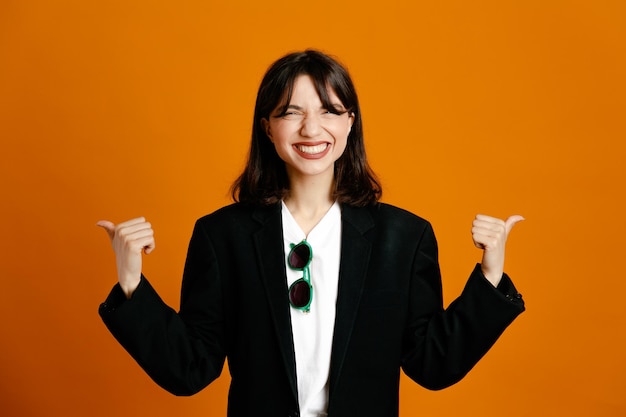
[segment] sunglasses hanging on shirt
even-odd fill
[[[289,267],[294,270],[303,272],[303,276],[291,284],[289,288],[289,301],[291,306],[306,313],[310,312],[310,307],[313,295],[313,289],[310,280],[310,272],[309,265],[313,256],[311,247],[307,241],[304,240],[297,244],[291,244],[291,249],[288,256],[287,261]]]

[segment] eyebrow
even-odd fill
[[[332,110],[341,111],[347,111],[347,110],[343,104],[339,103],[330,103],[332,107]],[[304,108],[298,105],[294,104],[290,104],[286,106],[285,106],[282,111],[283,113],[285,110],[292,109],[302,111],[304,110]],[[326,106],[322,105],[321,107],[320,105],[320,109],[326,109]]]
[[[274,117],[278,118],[283,117],[289,109],[300,111],[304,112],[304,108],[296,104],[289,104],[281,107],[277,109],[279,113],[275,114],[270,114],[270,117]],[[329,110],[332,112],[336,112],[336,114],[343,114],[349,111],[341,102],[337,103],[330,103],[331,108],[327,108],[323,105],[319,108]]]

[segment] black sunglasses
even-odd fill
[[[313,256],[311,246],[304,240],[297,244],[291,244],[291,249],[288,256],[287,262],[289,267],[294,270],[303,271],[303,276],[291,284],[289,288],[289,301],[291,306],[297,309],[301,310],[305,313],[309,313],[313,295],[313,289],[310,280],[310,272],[309,265]]]

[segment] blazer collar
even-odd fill
[[[342,210],[342,231],[341,254],[336,312],[330,370],[330,396],[341,372],[356,317],[370,258],[371,242],[365,238],[364,234],[375,225],[369,209],[352,207],[343,205]],[[282,230],[281,204],[268,207],[255,209],[252,216],[261,226],[254,234],[254,242],[256,249],[258,262],[261,267],[260,274],[264,283],[266,294],[270,306],[275,331],[293,394],[297,400],[297,389],[295,355],[288,298],[285,259]]]

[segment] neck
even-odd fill
[[[305,177],[298,178],[290,178],[290,190],[289,195],[284,201],[290,212],[298,224],[307,236],[310,232],[328,211],[334,202],[332,196],[333,178],[327,179]]]

